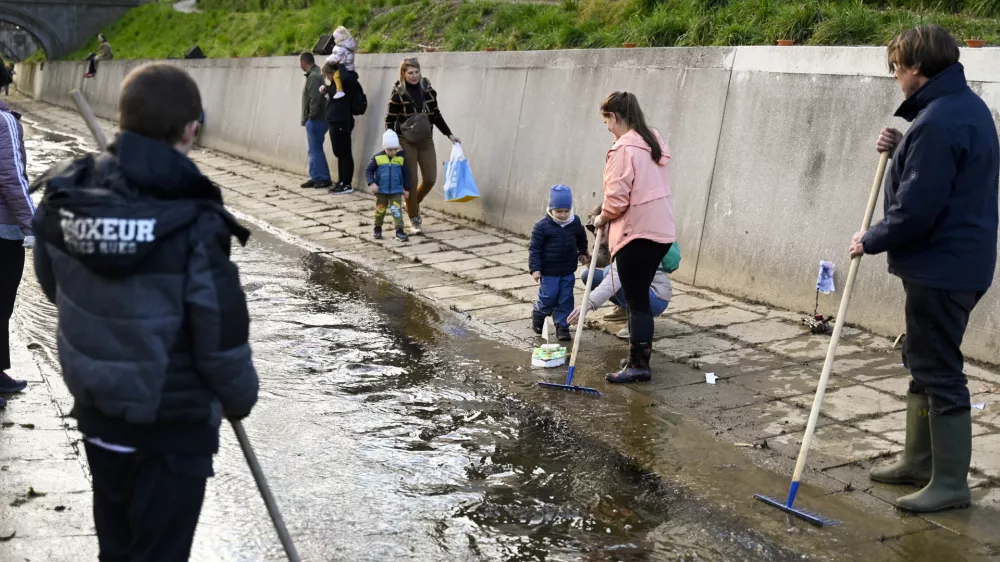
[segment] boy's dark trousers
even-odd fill
[[[189,457],[144,452],[118,453],[98,447],[88,442],[85,447],[92,475],[94,495],[93,509],[100,550],[99,562],[175,562],[188,560],[204,496],[207,477],[211,475],[211,456]]]
[[[563,276],[542,276],[540,280],[538,300],[534,308],[534,315],[542,317],[552,316],[554,323],[557,327],[569,327],[568,318],[574,307],[574,295],[575,273]]]

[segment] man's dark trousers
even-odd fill
[[[211,456],[187,457],[154,453],[117,453],[86,443],[85,447],[92,474],[94,494],[93,511],[100,549],[99,562],[175,562],[188,560],[204,496],[207,477],[211,475]]]
[[[904,282],[905,293],[906,337],[903,348],[903,360],[912,375],[909,392],[929,395],[931,415],[945,415],[971,409],[971,401],[966,377],[963,371],[964,363],[961,347],[971,312],[984,294],[983,292],[965,292],[934,289]]]

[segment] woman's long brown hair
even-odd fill
[[[602,102],[600,112],[606,117],[613,113],[619,120],[624,121],[626,125],[637,132],[650,147],[653,161],[659,164],[663,154],[662,149],[655,135],[646,122],[643,112],[635,95],[628,92],[613,92]]]

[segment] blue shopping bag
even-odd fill
[[[444,163],[444,197],[446,202],[467,202],[480,196],[477,185],[473,177],[471,169],[460,144],[454,144],[450,161]]]

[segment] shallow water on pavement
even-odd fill
[[[691,499],[507,394],[496,382],[498,366],[527,364],[527,354],[476,334],[471,326],[378,279],[321,256],[309,254],[257,230],[247,247],[234,249],[250,307],[255,361],[261,377],[261,402],[244,424],[304,560],[784,560],[777,552],[734,531],[724,530],[694,509],[673,510],[679,503],[690,506]],[[223,426],[223,441],[200,520],[192,560],[282,560],[282,550],[230,428]],[[22,284],[20,314],[32,339],[54,349],[54,308],[43,300],[35,283]],[[27,142],[33,174],[76,151],[73,138],[29,130]]]

